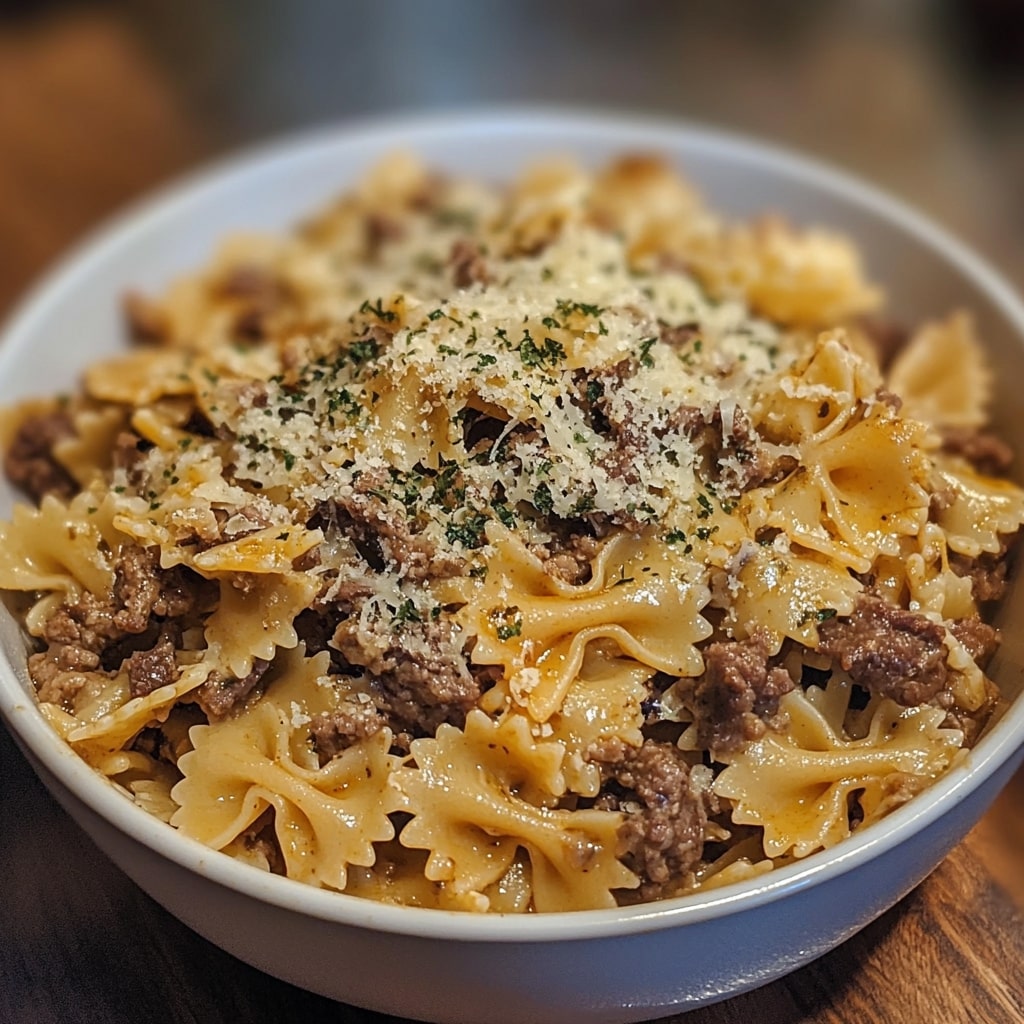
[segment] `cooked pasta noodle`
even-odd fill
[[[8,477],[36,500],[0,526],[0,580],[34,645],[28,664],[43,713],[70,746],[147,811],[228,856],[317,886],[378,900],[481,912],[571,911],[669,897],[750,877],[839,843],[937,780],[976,742],[1000,700],[984,669],[999,637],[980,615],[1005,585],[1006,553],[1024,518],[1024,493],[1006,477],[1007,449],[985,432],[991,378],[967,313],[923,325],[887,365],[871,340],[882,297],[844,237],[774,221],[733,225],[706,207],[688,183],[658,160],[629,156],[594,174],[562,161],[538,166],[504,189],[441,176],[399,155],[288,236],[232,238],[208,267],[154,299],[133,294],[125,305],[135,347],[86,371],[78,395],[29,400],[0,419]]]

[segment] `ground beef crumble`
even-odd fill
[[[215,298],[232,301],[236,307],[234,330],[237,335],[252,340],[260,340],[267,336],[269,319],[287,306],[292,296],[290,285],[271,268],[256,265],[240,264],[230,269],[214,287]]]
[[[401,506],[380,496],[387,482],[383,476],[367,473],[359,478],[351,494],[339,497],[318,511],[318,520],[329,524],[351,538],[369,565],[378,571],[389,565],[398,567],[402,576],[412,581],[422,581],[430,578],[461,575],[465,572],[464,560],[453,553],[440,551],[432,540],[417,530]]]
[[[82,682],[57,678],[62,674],[98,671],[112,673],[126,665],[133,696],[143,695],[176,678],[177,670],[173,663],[174,639],[162,626],[165,620],[177,620],[192,614],[205,601],[210,585],[185,567],[160,568],[157,549],[128,545],[122,550],[115,568],[115,583],[111,598],[99,598],[85,590],[55,610],[45,624],[42,638],[48,645],[48,651],[35,653],[29,659],[30,674],[42,691],[66,700]]]
[[[119,562],[115,587],[115,597],[120,607],[114,615],[114,626],[126,633],[141,633],[153,617],[180,619],[194,609],[202,585],[199,577],[182,565],[163,570],[159,565],[159,549],[130,546],[123,551]]]
[[[873,693],[888,697],[907,707],[926,703],[944,688],[947,678],[945,628],[921,614],[895,607],[876,595],[863,594],[858,597],[852,615],[827,620],[819,626],[819,651],[835,659],[853,681]]]
[[[571,533],[566,538],[553,540],[542,556],[545,572],[557,579],[571,585],[583,585],[592,578],[592,562],[596,558],[599,548],[598,540],[588,534]]]
[[[152,446],[137,434],[131,431],[125,430],[120,432],[115,440],[112,452],[112,464],[115,469],[123,471],[128,482],[131,486],[138,488],[142,485],[146,477],[145,462],[146,451]]]
[[[765,634],[756,632],[747,639],[711,643],[704,651],[705,672],[693,684],[692,704],[697,726],[698,744],[714,752],[736,751],[764,735],[768,726],[776,724],[780,698],[795,688],[795,683],[787,671],[773,662],[769,640]]]
[[[138,345],[153,345],[167,343],[171,334],[171,323],[169,315],[162,305],[139,292],[130,291],[122,297],[122,311],[130,340]]]
[[[9,480],[37,502],[50,493],[64,500],[70,498],[78,489],[73,478],[54,456],[53,449],[57,442],[75,436],[71,418],[65,411],[58,411],[30,416],[21,423],[5,455],[4,472]]]
[[[220,719],[228,716],[254,692],[270,666],[270,662],[254,657],[251,671],[245,677],[211,677],[195,690],[195,700],[210,719]]]
[[[324,712],[313,718],[310,724],[311,742],[323,764],[358,741],[376,735],[386,724],[386,720],[371,701],[364,704],[351,704],[332,712]]]
[[[1000,636],[997,629],[981,620],[977,615],[948,622],[949,631],[963,646],[978,666],[983,670],[999,646]]]
[[[178,676],[178,668],[175,656],[175,644],[171,634],[164,631],[158,643],[148,650],[133,652],[126,660],[131,697],[145,696],[157,689],[175,682]]]
[[[379,682],[394,733],[414,736],[433,735],[439,725],[446,722],[462,728],[466,715],[480,697],[480,686],[470,671],[456,627],[448,621],[406,622],[397,631],[389,621],[379,629],[362,628],[357,617],[340,622],[331,644],[354,666],[362,667]]]
[[[639,897],[646,900],[669,894],[673,887],[679,887],[687,874],[701,859],[708,810],[705,799],[692,785],[690,765],[675,744],[648,739],[638,748],[630,747],[617,740],[606,743],[591,752],[591,759],[601,764],[604,783],[596,804],[599,808],[624,812],[625,820],[619,831],[622,862],[641,878]]]
[[[787,454],[776,454],[766,444],[743,409],[735,407],[727,417],[719,404],[710,412],[691,406],[681,406],[670,415],[667,427],[684,435],[696,446],[702,460],[701,478],[723,484],[730,493],[741,493],[780,479],[796,467],[796,458]]]
[[[454,284],[459,288],[466,289],[477,283],[486,284],[489,280],[489,273],[483,252],[478,245],[469,240],[461,239],[456,241],[453,245],[449,261],[452,271]]]
[[[1008,564],[1004,556],[985,552],[977,558],[972,558],[952,552],[949,559],[950,567],[958,576],[971,578],[972,594],[977,603],[987,603],[999,601],[1004,595],[1007,585]]]
[[[1012,448],[1000,438],[988,432],[964,428],[947,427],[942,430],[942,448],[945,452],[960,456],[966,460],[980,473],[992,476],[1003,476],[1009,471],[1014,455]]]

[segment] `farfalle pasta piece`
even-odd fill
[[[271,573],[251,576],[242,587],[229,580],[220,580],[220,598],[217,608],[206,621],[204,631],[211,659],[223,665],[236,677],[242,678],[252,671],[254,659],[272,660],[278,648],[291,649],[298,644],[299,638],[294,626],[295,619],[313,600],[321,587],[317,578],[296,573],[280,574]]]
[[[362,447],[381,452],[400,470],[408,471],[417,466],[436,468],[440,459],[450,459],[456,454],[449,441],[450,419],[443,403],[426,389],[418,374],[405,372],[392,384],[381,387],[378,400],[374,403],[367,430],[359,442]]]
[[[643,741],[644,701],[649,697],[649,682],[655,671],[649,666],[618,654],[615,645],[597,642],[588,646],[578,675],[567,690],[559,710],[548,721],[553,737],[564,745],[566,754],[562,769],[568,791],[589,797],[597,797],[602,779],[599,767],[587,758],[592,749],[616,739],[627,746],[639,747]]]
[[[587,644],[598,639],[613,639],[625,654],[655,669],[676,675],[698,675],[702,665],[695,643],[711,634],[711,625],[699,614],[710,596],[693,565],[652,539],[620,534],[606,544],[595,559],[591,582],[575,587],[554,578],[510,531],[492,526],[494,556],[489,560],[487,577],[459,617],[465,630],[478,638],[472,657],[476,663],[504,665],[513,700],[527,709],[536,721],[544,722],[559,709],[566,692],[581,668]]]
[[[846,332],[840,328],[817,334],[811,349],[792,368],[763,382],[754,400],[753,411],[758,422],[769,438],[783,444],[795,444],[812,439],[825,440],[845,429],[852,419],[862,415],[866,404],[874,401],[882,384],[881,374],[873,362],[852,348]]]
[[[908,799],[947,771],[964,739],[958,730],[941,728],[947,713],[932,707],[905,709],[889,700],[880,701],[874,711],[869,732],[863,739],[846,740],[802,693],[795,692],[783,698],[782,706],[790,721],[785,733],[770,732],[738,754],[722,756],[728,766],[714,781],[714,792],[733,804],[732,820],[738,824],[756,825],[764,830],[763,846],[767,855],[803,857],[819,849],[829,848],[850,834],[848,797],[857,794],[866,824],[897,799]]]
[[[426,876],[425,867],[428,855],[425,851],[407,849],[395,841],[376,845],[377,860],[372,868],[349,867],[346,894],[388,903],[453,911],[503,913],[524,913],[529,911],[532,891],[529,859],[521,855],[514,858],[505,872],[493,883],[481,891],[458,892],[444,882],[433,881]]]
[[[146,405],[166,395],[188,395],[194,390],[189,374],[190,362],[187,355],[174,349],[143,348],[96,364],[86,371],[84,381],[86,393],[97,400],[136,406]]]
[[[184,777],[170,794],[180,808],[172,816],[173,825],[214,849],[223,849],[244,833],[268,810],[273,811],[273,826],[289,876],[314,885],[342,890],[346,887],[348,865],[372,866],[375,859],[374,844],[392,839],[395,830],[385,810],[389,776],[395,759],[388,752],[392,736],[387,728],[347,748],[320,767],[308,743],[308,723],[314,714],[337,707],[342,697],[325,678],[328,659],[323,655],[307,660],[298,652],[278,660],[265,699],[255,702],[230,719],[191,729],[193,750],[179,758],[178,766]]]
[[[880,556],[873,568],[876,590],[886,596],[892,604],[903,605],[910,604],[943,620],[962,619],[977,614],[978,608],[972,592],[971,576],[958,576],[950,566],[946,533],[938,523],[928,521],[916,536],[902,538],[900,554]]]
[[[392,783],[401,795],[400,807],[412,815],[399,836],[404,847],[429,850],[426,877],[446,883],[459,893],[480,893],[507,872],[520,848],[526,849],[532,868],[533,903],[540,912],[615,906],[614,889],[634,887],[637,878],[616,859],[617,832],[621,819],[617,813],[594,810],[566,810],[528,802],[519,795],[520,786],[544,790],[550,777],[549,752],[565,755],[559,743],[537,740],[524,760],[501,742],[502,726],[478,710],[467,715],[465,732],[448,725],[439,726],[435,738],[412,741],[411,753],[416,765],[395,771]]]
[[[928,510],[927,478],[931,467],[922,448],[923,430],[917,422],[873,415],[826,439],[803,444],[801,467],[773,488],[767,500],[773,509],[767,524],[784,530],[793,541],[865,573],[877,556],[899,552],[899,537],[915,534],[925,522]]]
[[[101,493],[83,491],[66,504],[52,495],[44,496],[38,508],[15,505],[10,523],[0,523],[0,587],[16,591],[76,591],[83,588],[96,595],[106,594],[114,585],[114,561],[122,538],[112,524],[112,502]]]
[[[742,295],[756,312],[787,325],[812,326],[831,323],[878,308],[882,298],[880,290],[865,280],[859,253],[844,237],[823,229],[797,230],[778,218],[767,218],[752,226],[737,225],[687,238],[686,253],[696,273],[713,293],[720,295]]]
[[[73,434],[56,442],[53,449],[53,456],[68,472],[83,489],[87,489],[109,469],[112,451],[117,435],[124,428],[126,416],[122,408],[105,406],[98,408],[85,407],[71,412]]]
[[[210,665],[200,663],[184,667],[175,681],[140,696],[132,696],[127,676],[123,671],[108,679],[97,673],[89,675],[95,685],[83,687],[75,701],[73,715],[52,704],[43,704],[42,709],[56,729],[87,762],[96,766],[109,762],[110,755],[122,750],[142,729],[165,720],[175,705],[205,682],[211,671]],[[113,771],[119,772],[125,769],[115,765]]]
[[[897,353],[888,374],[888,387],[902,398],[902,413],[933,426],[971,428],[975,429],[985,425],[992,389],[992,378],[970,316],[961,311],[940,322],[927,324],[915,332],[908,344]]]
[[[323,538],[321,531],[292,526],[275,526],[247,533],[240,537],[206,549],[194,555],[187,563],[205,576],[227,573],[282,574],[290,571],[295,560],[319,544]]]
[[[1024,521],[1024,494],[1010,481],[981,474],[961,459],[936,456],[936,469],[950,500],[935,516],[944,533],[950,549],[973,558],[985,553],[998,553],[1003,549],[1004,539],[1016,532]]]
[[[817,642],[817,624],[829,617],[849,614],[863,586],[845,567],[813,551],[779,550],[771,545],[758,545],[749,542],[739,553],[730,586],[726,619],[736,636],[749,636],[759,629],[771,637],[776,651],[786,637],[813,647]]]

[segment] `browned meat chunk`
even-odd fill
[[[453,274],[453,280],[456,287],[465,289],[476,283],[487,283],[489,279],[488,268],[482,251],[476,243],[460,239],[453,244],[449,261]]]
[[[442,576],[460,575],[464,570],[463,560],[439,552],[431,539],[416,530],[403,508],[395,502],[387,502],[377,492],[385,483],[371,474],[366,474],[358,480],[355,494],[340,499],[328,509],[321,511],[321,517],[337,526],[354,541],[360,552],[372,567],[379,570],[388,565],[399,566],[404,577],[416,581]]]
[[[610,477],[623,480],[628,485],[638,484],[641,478],[640,469],[646,457],[649,445],[649,436],[648,429],[636,423],[631,410],[618,421],[613,423],[613,432],[615,448],[599,459],[599,463],[606,471]]]
[[[169,636],[163,635],[155,646],[149,650],[133,652],[126,661],[129,680],[129,689],[132,697],[145,696],[157,689],[175,682],[178,677],[178,669],[175,657],[175,645]]]
[[[234,325],[235,333],[254,340],[262,339],[266,335],[268,319],[287,305],[292,295],[289,285],[270,268],[254,265],[238,265],[230,270],[218,284],[216,294],[220,297],[234,301],[238,308]]]
[[[545,571],[555,578],[572,585],[583,585],[592,578],[592,563],[598,552],[598,543],[596,539],[586,534],[572,534],[563,541],[551,544],[553,549],[544,562]]]
[[[53,448],[58,441],[73,436],[74,432],[70,417],[63,410],[50,413],[30,416],[21,423],[5,456],[4,470],[9,480],[37,502],[45,495],[52,494],[64,499],[71,497],[77,490],[77,485],[69,473],[54,457]]]
[[[400,240],[404,237],[406,229],[400,220],[378,212],[372,212],[367,215],[364,222],[364,232],[367,256],[370,261],[378,259],[382,248],[388,243]]]
[[[196,701],[211,720],[226,717],[255,690],[269,667],[271,662],[258,658],[254,658],[252,670],[243,678],[227,677],[210,678],[195,691]]]
[[[942,446],[944,451],[963,457],[980,473],[992,476],[1002,476],[1007,473],[1013,461],[1013,449],[1000,438],[988,432],[963,428],[945,428],[942,432]]]
[[[373,703],[362,705],[354,705],[332,712],[324,712],[313,719],[310,725],[310,732],[313,745],[323,764],[356,742],[376,734],[387,723]]]
[[[660,341],[674,349],[679,350],[684,348],[701,337],[699,325],[696,321],[679,325],[662,325],[659,335]]]
[[[949,561],[950,567],[957,575],[970,578],[972,583],[972,594],[976,602],[983,603],[1001,600],[1006,588],[1008,566],[1004,553],[983,553],[977,558],[972,558],[952,552]]]
[[[338,627],[333,643],[351,664],[361,666],[380,683],[396,734],[407,731],[413,735],[432,735],[443,721],[462,727],[467,712],[474,706],[480,695],[480,686],[470,672],[454,627],[446,621],[426,622],[408,621],[396,632],[389,623],[380,632],[364,633],[353,620],[347,620]]]
[[[59,671],[116,671],[126,661],[133,696],[143,695],[177,677],[171,634],[160,630],[162,620],[185,617],[197,607],[210,584],[182,566],[166,570],[159,568],[158,549],[126,546],[117,563],[113,598],[99,598],[86,590],[54,611],[44,625],[43,636],[50,649],[30,658],[30,671],[38,686],[45,686]],[[139,651],[140,641],[152,645]]]
[[[998,647],[1000,640],[999,631],[976,616],[949,622],[949,630],[964,647],[978,665],[983,669]]]
[[[178,566],[163,570],[159,565],[159,549],[133,546],[124,549],[118,565],[115,589],[115,595],[120,607],[113,617],[116,627],[126,633],[136,634],[145,631],[153,615],[162,618],[181,618],[193,609],[203,588],[202,580],[186,568]]]
[[[112,463],[114,468],[124,470],[128,481],[133,487],[139,487],[146,478],[145,460],[147,448],[151,446],[138,435],[130,431],[121,431],[115,441],[112,453]]]
[[[910,332],[906,326],[891,319],[873,316],[861,318],[859,324],[875,350],[879,365],[884,370],[889,366],[898,352],[906,345],[910,337]]]
[[[592,753],[593,759],[601,762],[606,781],[597,803],[601,808],[622,811],[626,816],[619,833],[622,862],[641,877],[640,898],[645,899],[657,898],[680,886],[686,873],[699,861],[703,851],[707,806],[691,785],[689,764],[675,744],[647,739],[638,749],[615,741]]]
[[[852,680],[871,692],[889,697],[905,706],[915,706],[928,702],[944,687],[947,677],[945,629],[923,615],[892,606],[876,595],[860,595],[852,615],[828,620],[819,626],[819,650],[835,659]]]
[[[74,698],[85,683],[84,672],[97,670],[100,658],[95,653],[74,645],[52,645],[48,651],[31,654],[28,660],[29,673],[37,687],[38,697],[41,702],[62,705]]]
[[[694,706],[699,744],[713,751],[736,751],[764,734],[767,724],[778,712],[780,698],[794,688],[794,682],[785,668],[770,665],[770,650],[767,637],[760,633],[756,633],[746,640],[712,643],[704,650],[705,670],[694,686]]]
[[[44,626],[44,638],[52,644],[79,647],[98,656],[108,645],[122,636],[123,632],[115,623],[115,609],[110,603],[97,597],[88,591],[84,591],[76,599],[55,610]]]
[[[736,406],[729,417],[724,416],[719,405],[709,414],[693,406],[682,406],[670,415],[667,429],[677,431],[690,439],[698,449],[704,461],[703,477],[721,483],[732,493],[740,493],[779,479],[796,467],[796,461],[792,456],[775,454],[768,449],[744,410]]]

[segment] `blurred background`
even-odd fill
[[[1024,7],[1022,0],[765,0],[701,2],[646,0],[157,0],[0,0],[0,314],[57,253],[102,217],[143,191],[209,158],[283,132],[380,113],[523,102],[574,104],[674,115],[743,131],[791,145],[860,173],[924,209],[988,255],[1021,288],[1024,278]]]

